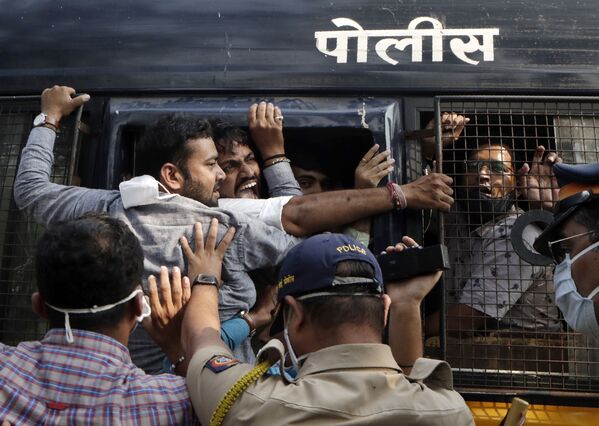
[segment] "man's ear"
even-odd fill
[[[47,307],[43,299],[39,292],[34,292],[31,297],[32,307],[33,311],[39,316],[44,319],[48,320]]]
[[[160,182],[172,193],[180,193],[183,188],[185,180],[181,171],[179,167],[172,163],[165,163],[161,166],[160,173]]]
[[[135,296],[133,300],[134,304],[133,306],[134,308],[133,312],[136,317],[141,316],[143,312],[143,302],[144,294],[140,293]]]
[[[391,303],[391,299],[388,294],[383,294],[384,312],[384,327],[386,327],[388,322],[389,316],[390,307]]]
[[[287,305],[287,309],[291,311],[291,313],[287,312],[287,321],[290,315],[291,317],[288,327],[291,328],[299,328],[306,324],[306,317],[304,309],[301,303],[299,302],[292,296],[285,296],[285,301]]]

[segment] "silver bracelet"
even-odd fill
[[[284,157],[279,157],[281,158],[276,158],[270,162],[270,164],[264,165],[263,169],[264,168],[270,167],[278,163],[285,162],[290,163],[290,161],[288,158]]]

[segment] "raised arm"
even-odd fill
[[[396,361],[406,373],[409,373],[416,360],[423,356],[423,337],[420,306],[425,297],[433,288],[443,273],[439,271],[428,275],[413,278],[395,283],[385,283],[387,293],[391,299],[389,327],[389,343]],[[386,252],[401,251],[409,247],[415,247],[419,246],[414,240],[405,236],[400,244],[387,248]]]
[[[216,345],[226,347],[220,336],[220,323],[218,309],[218,287],[211,285],[193,285],[191,295],[183,320],[182,329],[182,342],[186,355],[190,360],[194,353],[204,347]],[[200,272],[204,274],[215,276],[220,283],[221,277],[222,261],[226,250],[233,238],[235,232],[235,228],[230,228],[219,243],[216,242],[218,226],[218,220],[212,219],[205,245],[201,226],[196,227],[196,262],[193,267],[193,273]],[[192,265],[189,270],[192,271]]]
[[[181,276],[179,267],[172,267],[172,284],[167,268],[162,265],[160,273],[160,282],[158,286],[155,276],[148,277],[148,296],[151,309],[151,318],[146,318],[143,323],[144,327],[148,333],[161,348],[168,358],[175,372],[181,376],[185,376],[189,359],[184,353],[181,343],[181,324],[185,307],[191,296],[191,291],[189,279]]]
[[[289,163],[285,156],[283,129],[283,116],[281,110],[271,103],[262,102],[258,104],[253,104],[248,110],[248,125],[252,140],[259,151],[264,162],[262,171],[268,186],[270,197],[274,197],[290,195],[302,195],[301,189],[294,176]]]
[[[525,162],[518,172],[519,178],[520,191],[525,201],[528,201],[530,209],[542,209],[552,211],[559,199],[559,186],[556,178],[553,172],[553,165],[563,161],[555,152],[546,152],[545,146],[538,146],[535,151],[532,161],[532,166]]]
[[[441,117],[442,139],[443,148],[448,147],[460,137],[465,126],[470,120],[470,119],[452,112],[443,112]],[[425,136],[420,138],[423,156],[426,160],[431,161],[435,158],[435,136]],[[426,124],[425,130],[434,131],[436,123],[434,119]]]
[[[108,191],[61,185],[50,182],[51,173],[54,160],[53,150],[56,134],[52,126],[34,128],[31,132],[26,146],[23,150],[14,186],[14,196],[17,207],[25,210],[36,222],[47,224],[52,222],[76,218],[87,212],[93,211],[100,212],[108,210],[110,203],[119,197],[118,191]],[[72,99],[75,90],[69,87],[55,86],[50,89],[46,89],[42,94],[42,112],[47,115],[47,121],[59,126],[60,120],[89,99],[89,95],[82,95]]]
[[[354,188],[358,189],[377,188],[381,180],[393,169],[394,159],[390,157],[390,151],[386,150],[382,152],[378,152],[380,146],[376,143],[363,156],[355,170],[354,177]],[[369,245],[370,229],[371,219],[367,217],[348,225],[349,229],[353,229],[355,238],[367,246]]]

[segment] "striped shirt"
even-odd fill
[[[13,425],[24,424],[101,424],[108,425],[123,424],[142,425],[198,424],[189,398],[184,378],[166,374],[154,376],[148,375],[134,365],[126,347],[106,335],[80,330],[73,330],[74,344],[67,344],[64,329],[50,329],[42,341],[24,342],[15,347],[0,344],[0,420],[9,420]]]

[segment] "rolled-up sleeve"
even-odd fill
[[[228,210],[236,212],[242,212],[250,217],[261,221],[270,226],[276,227],[278,230],[284,231],[282,223],[282,214],[283,208],[293,196],[282,196],[280,197],[274,197],[266,199],[236,199],[228,198],[219,200],[219,207]]]

